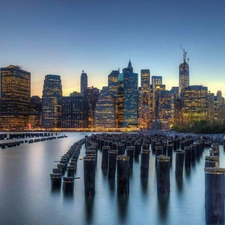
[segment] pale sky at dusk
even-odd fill
[[[187,50],[187,55],[190,59],[190,85],[198,84],[207,86],[210,91],[215,93],[220,89],[225,96],[225,0],[192,0],[186,1],[178,0],[55,0],[0,0],[1,5],[0,22],[1,33],[0,38],[0,68],[11,64],[22,66],[24,70],[31,71],[32,95],[42,95],[43,82],[46,74],[57,74],[61,76],[64,96],[74,91],[80,91],[80,75],[83,69],[88,75],[88,86],[94,86],[100,88],[107,85],[108,74],[114,69],[126,67],[130,56],[134,70],[140,76],[140,69],[150,69],[152,75],[163,76],[163,82],[169,90],[173,86],[178,86],[178,68],[182,60],[183,53],[180,44]]]

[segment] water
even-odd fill
[[[13,225],[17,224],[28,225],[34,225],[83,224],[106,225],[123,224],[135,225],[158,224],[180,224],[185,225],[196,224],[200,225],[205,223],[204,197],[205,187],[205,177],[204,172],[205,156],[209,154],[209,149],[205,150],[202,156],[191,169],[189,174],[184,168],[183,183],[177,183],[175,177],[175,155],[173,155],[170,178],[170,194],[168,198],[162,198],[157,194],[155,166],[155,157],[151,152],[150,157],[149,177],[147,182],[142,182],[140,178],[140,161],[134,161],[133,172],[130,177],[130,195],[126,198],[117,197],[116,182],[109,182],[106,176],[101,169],[101,152],[98,153],[98,162],[96,170],[96,193],[93,199],[86,199],[84,195],[83,170],[83,161],[79,161],[76,175],[82,178],[75,181],[74,190],[73,194],[65,194],[62,189],[58,190],[52,190],[51,185],[50,174],[56,166],[55,160],[59,160],[61,155],[65,153],[73,143],[84,137],[85,133],[67,133],[68,138],[66,138],[30,144],[23,144],[17,147],[12,148],[0,149],[0,225]],[[220,145],[220,167],[225,167],[224,162],[225,154]],[[82,148],[80,157],[84,156],[84,148]]]

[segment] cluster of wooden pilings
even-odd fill
[[[62,179],[63,181],[63,190],[67,192],[69,192],[73,191],[74,184],[74,180],[79,178],[80,177],[75,177],[76,169],[77,169],[77,165],[81,148],[85,141],[86,140],[82,139],[81,140],[73,144],[65,154],[61,156],[60,160],[59,161],[55,161],[57,164],[57,168],[53,168],[52,172],[50,175],[52,188],[61,188],[62,184]]]
[[[204,149],[204,140],[195,140],[190,136],[180,138],[178,137],[168,138],[164,136],[157,135],[151,136],[140,134],[133,134],[124,133],[120,134],[94,134],[89,137],[86,137],[85,145],[86,149],[86,156],[84,159],[84,182],[86,195],[93,195],[95,191],[95,167],[97,163],[97,158],[98,150],[102,151],[101,168],[107,172],[108,179],[111,180],[117,178],[117,193],[120,195],[129,195],[129,175],[132,170],[134,159],[140,158],[140,176],[143,180],[148,178],[150,151],[155,155],[155,165],[157,172],[157,189],[159,193],[169,194],[170,190],[170,169],[173,158],[173,152],[176,151],[176,168],[175,172],[176,178],[182,179],[184,166],[188,170],[195,161],[200,158]]]
[[[211,146],[209,154],[210,155],[205,157],[205,214],[206,224],[208,225],[210,224],[215,225],[220,224],[224,224],[224,196],[225,192],[224,190],[225,180],[224,182],[225,176],[225,169],[219,167],[220,153],[219,148],[219,144],[214,142]],[[224,151],[225,149],[225,143],[224,141],[223,145]]]
[[[52,140],[62,138],[68,137],[64,135],[58,135],[58,137],[56,132],[56,136],[53,136],[53,133],[10,133],[8,134],[1,134],[0,137],[0,147],[3,149],[8,148],[15,147],[21,144],[27,143],[31,144],[32,143],[40,142],[48,140]]]

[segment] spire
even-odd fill
[[[130,58],[129,60],[127,69],[131,72],[133,72],[133,69],[132,64]]]

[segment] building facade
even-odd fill
[[[140,114],[141,122],[140,127],[143,128],[149,128],[150,126],[150,70],[148,69],[142,69],[141,72],[141,96],[142,94],[141,103],[141,107]]]
[[[172,91],[160,90],[159,90],[156,96],[157,98],[156,103],[157,101],[156,108],[156,117],[158,122],[160,122],[160,125],[161,129],[169,130],[171,126],[172,126],[174,122],[175,108],[175,96],[173,92]]]
[[[94,128],[94,111],[96,107],[96,104],[98,100],[99,94],[100,93],[98,88],[91,86],[93,87],[88,87],[88,88],[84,90],[84,96],[87,98],[89,106],[88,120],[89,122],[88,127],[90,128]]]
[[[31,82],[31,73],[22,69],[18,66],[11,65],[7,67],[1,68],[0,69],[0,126],[2,128],[7,128],[11,129],[14,128],[18,129],[22,129],[28,126],[29,113],[30,109],[30,104]]]
[[[201,120],[206,120],[208,116],[208,88],[201,85],[192,85],[182,89],[181,96],[182,106],[183,116],[184,122],[191,122]]]
[[[116,117],[114,103],[111,92],[109,87],[103,87],[100,93],[96,106],[94,113],[94,127],[98,129],[113,128],[117,127],[116,126]]]
[[[42,111],[42,99],[38,96],[32,96],[31,99],[30,104],[29,121],[29,125],[28,123],[29,128],[40,128],[42,124],[42,117],[41,119]]]
[[[62,88],[61,79],[59,75],[52,75],[50,74],[45,76],[44,85],[43,85],[42,106],[42,127],[47,128],[59,128],[61,127],[62,107]]]
[[[62,97],[62,128],[87,128],[88,126],[88,116],[89,106],[87,98],[85,96],[77,95],[71,94],[73,95]]]

